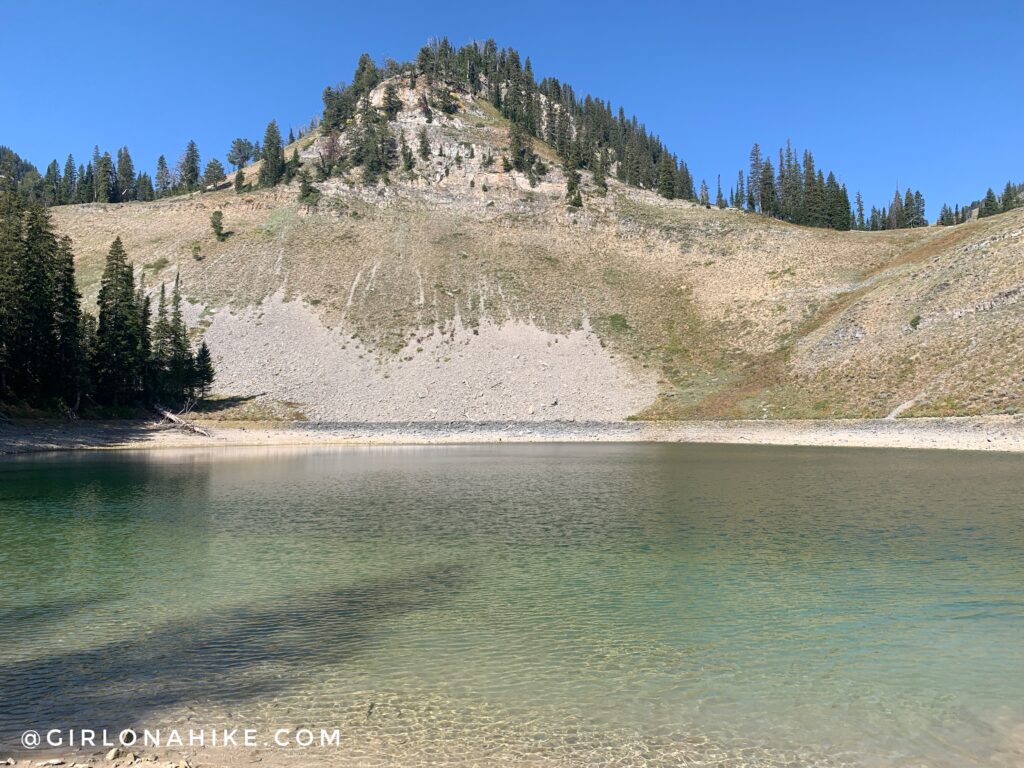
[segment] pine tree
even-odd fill
[[[243,138],[237,138],[233,140],[230,150],[227,155],[228,162],[237,170],[239,170],[246,165],[254,156],[254,146],[252,142]]]
[[[57,373],[55,369],[56,340],[54,275],[58,261],[58,242],[52,228],[49,212],[37,201],[24,203],[15,192],[0,193],[0,392],[6,390],[26,399],[35,400],[55,394]]]
[[[851,229],[855,222],[851,208],[847,189],[845,184],[840,186],[837,198],[835,217],[835,228],[842,231],[847,231]]]
[[[201,343],[195,358],[193,378],[192,385],[198,392],[200,399],[205,398],[215,378],[215,374],[211,356],[208,347],[204,339]]]
[[[207,187],[214,187],[218,185],[226,179],[226,175],[224,167],[218,159],[214,158],[207,163],[203,176],[203,184]]]
[[[770,160],[765,159],[761,165],[761,177],[758,183],[759,209],[762,214],[769,216],[778,216],[778,202],[776,184],[774,170]]]
[[[93,166],[93,201],[103,203],[116,202],[116,179],[114,163],[109,153],[104,154],[95,158]],[[94,156],[99,154],[97,149]]]
[[[218,241],[224,241],[226,238],[223,228],[223,213],[219,210],[215,210],[211,215],[211,227]]]
[[[128,201],[137,199],[136,176],[134,165],[127,147],[125,146],[118,150],[116,176],[117,200]]]
[[[63,175],[61,181],[62,187],[61,198],[64,203],[69,204],[75,201],[76,198],[78,177],[73,156],[69,154],[65,163]]]
[[[83,388],[83,381],[87,373],[84,369],[85,352],[82,347],[81,329],[82,315],[80,307],[81,296],[77,290],[75,279],[74,256],[69,238],[63,237],[58,244],[55,274],[55,320],[56,342],[54,369],[58,378],[57,393],[72,410],[77,410]]]
[[[286,163],[285,166],[285,173],[283,179],[284,183],[290,183],[298,174],[301,169],[301,163],[297,149],[293,149],[292,155]]]
[[[79,179],[76,194],[76,202],[81,203],[93,202],[94,188],[94,176],[91,162],[84,167],[80,166]]]
[[[677,166],[674,158],[667,152],[663,152],[659,161],[658,190],[658,194],[667,199],[673,199],[675,196],[675,186],[677,171]]]
[[[856,228],[859,230],[865,230],[865,224],[864,203],[860,192],[858,191],[856,195]]]
[[[429,142],[425,126],[421,128],[418,134],[418,150],[420,158],[427,161],[431,155]]]
[[[710,207],[709,190],[705,180],[702,180],[700,190],[700,194],[699,201],[702,206],[706,207]]]
[[[784,154],[780,151],[780,164],[779,173],[780,179],[781,215],[785,220],[796,223],[801,223],[804,203],[803,169],[791,142],[787,140]]]
[[[143,172],[137,177],[135,186],[137,199],[141,201],[151,201],[155,199],[155,192],[153,182],[148,173]]]
[[[892,202],[889,208],[886,223],[884,229],[900,229],[906,226],[905,220],[903,198],[902,200],[898,187]]]
[[[1001,197],[1001,207],[1004,212],[1016,208],[1019,204],[1019,198],[1017,189],[1012,182],[1008,181]]]
[[[245,177],[244,172],[241,168],[236,171],[234,179],[234,191],[239,194],[243,192],[245,188]]]
[[[356,70],[353,76],[353,87],[359,97],[366,95],[379,83],[382,76],[379,70],[368,53],[363,53],[360,57],[358,61]]]
[[[148,398],[152,395],[153,387],[153,377],[151,367],[152,338],[150,325],[151,317],[151,302],[144,284],[144,272],[141,272],[135,296],[135,303],[138,313],[138,324],[139,330],[137,351],[136,355],[139,374],[137,385],[138,391]]]
[[[405,138],[404,132],[403,132],[400,139],[400,152],[402,160],[403,170],[408,172],[413,170],[415,166],[415,157]]]
[[[838,224],[841,217],[840,204],[840,189],[835,176],[833,172],[830,172],[825,183],[824,208],[825,214],[824,219],[824,223],[827,228],[838,229]]]
[[[923,194],[918,190],[913,195],[915,226],[922,227],[927,226],[926,209]]]
[[[592,171],[592,181],[599,195],[604,195],[607,191],[607,155],[604,149],[597,150],[597,158]]]
[[[22,256],[22,247],[20,239],[20,230],[22,222],[22,202],[13,190],[4,190],[0,185],[0,396],[13,389],[12,375],[18,364],[15,353],[15,340],[20,304],[24,299],[17,278],[17,265]]]
[[[979,217],[987,217],[999,213],[1002,208],[992,188],[987,189],[985,197],[983,198],[979,212]]]
[[[674,194],[676,199],[681,199],[691,201],[696,200],[693,178],[685,162],[681,160],[676,178],[676,185]]]
[[[134,399],[139,393],[139,383],[142,372],[138,355],[141,344],[140,311],[136,304],[133,273],[121,240],[117,236],[109,250],[98,296],[99,317],[96,338],[95,365],[97,381],[97,393],[102,400],[114,405],[122,405]]]
[[[200,156],[196,143],[190,140],[179,164],[179,181],[184,191],[191,192],[199,188],[200,178]]]
[[[579,169],[580,159],[577,151],[570,151],[565,158],[563,165],[563,171],[566,181],[566,199],[569,206],[576,208],[582,207],[582,199],[579,187],[581,179]],[[532,170],[532,164],[525,164],[516,170]],[[532,148],[528,151],[532,153]]]
[[[725,209],[727,205],[726,201],[723,195],[721,183],[721,176],[718,174],[717,181],[716,206],[720,209]]]
[[[259,176],[259,186],[264,187],[276,186],[284,176],[285,170],[285,162],[280,133],[276,121],[271,121],[268,125],[264,135]]]
[[[398,93],[397,89],[394,83],[388,83],[385,87],[383,98],[382,108],[385,116],[388,121],[392,121],[396,119],[401,110],[403,105]]]
[[[43,204],[47,206],[62,205],[62,188],[60,172],[60,168],[55,158],[47,167],[43,180],[44,184],[43,195]]]
[[[763,164],[759,144],[755,143],[752,147],[749,160],[749,170],[747,176],[747,205],[749,210],[758,212],[762,211],[760,205],[763,198],[760,188],[760,185],[763,179]]]
[[[155,179],[155,194],[156,198],[161,198],[166,196],[170,193],[172,185],[172,181],[167,162],[164,156],[160,155],[157,161],[157,167]]]
[[[156,315],[152,331],[150,366],[154,379],[154,394],[159,398],[168,396],[168,384],[173,344],[173,333],[168,315],[165,284],[161,283]]]
[[[304,169],[299,172],[300,183],[299,190],[298,201],[303,204],[312,206],[318,203],[320,196],[320,192],[311,182],[307,171]]]
[[[170,325],[168,387],[169,396],[179,400],[187,396],[189,392],[193,374],[193,360],[188,338],[187,329],[184,322],[181,307],[180,274],[176,276],[171,298],[171,305],[169,321]]]

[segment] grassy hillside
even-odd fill
[[[428,131],[433,156],[410,173],[394,172],[391,184],[365,188],[356,173],[319,184],[323,197],[314,210],[297,204],[297,185],[242,194],[225,191],[144,203],[54,208],[57,225],[74,239],[83,293],[94,298],[106,248],[119,234],[150,287],[178,272],[202,326],[229,310],[253,333],[269,296],[302,303],[343,345],[348,339],[382,367],[415,355],[423,336],[454,337],[455,329],[528,323],[557,337],[582,328],[592,330],[618,365],[659,394],[636,414],[644,418],[884,416],[899,408],[902,416],[1001,413],[1024,408],[1024,209],[950,228],[867,233],[803,228],[732,210],[707,209],[615,184],[601,197],[584,181],[585,209],[570,213],[563,204],[564,182],[556,165],[534,189],[521,174],[500,170],[507,127],[488,105],[466,100],[458,114],[428,124],[414,108],[416,93],[402,91],[407,106],[394,126],[414,148],[420,127]],[[222,210],[230,237],[218,243],[208,223],[213,210]],[[306,140],[301,153],[311,163],[317,141]],[[234,366],[230,343],[221,350],[222,365]],[[317,350],[295,349],[296,360],[309,361]],[[254,381],[249,389],[273,392],[272,382]]]

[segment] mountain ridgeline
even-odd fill
[[[330,138],[350,128],[359,134],[351,152],[331,152],[317,168],[319,180],[360,166],[364,183],[388,182],[390,170],[411,168],[415,154],[407,142],[399,142],[388,128],[398,109],[397,84],[413,86],[422,79],[427,86],[417,106],[429,120],[434,113],[451,114],[457,109],[456,91],[487,99],[514,128],[504,164],[527,173],[534,182],[545,174],[548,166],[533,153],[528,138],[539,139],[553,148],[564,170],[567,203],[576,208],[585,204],[579,188],[579,173],[591,173],[597,195],[605,193],[609,175],[630,186],[655,191],[663,197],[744,209],[800,225],[838,229],[884,230],[927,225],[921,191],[897,192],[890,204],[867,209],[859,192],[853,202],[838,173],[818,168],[810,150],[778,149],[777,164],[755,144],[747,167],[724,194],[720,174],[714,198],[706,180],[696,183],[686,162],[634,117],[593,95],[579,96],[572,86],[550,77],[536,80],[531,61],[511,48],[499,49],[494,40],[455,48],[444,38],[423,46],[415,60],[402,63],[391,60],[379,67],[368,54],[362,54],[350,83],[324,89],[322,116],[288,136],[288,145],[313,130]],[[95,147],[89,163],[77,164],[70,153],[62,164],[54,158],[43,174],[8,148],[0,148],[0,174],[27,200],[49,205],[141,201],[219,188],[227,183],[226,165],[214,156],[203,165],[197,144],[191,140],[175,164],[160,155],[154,173],[138,170],[126,145],[112,154]],[[226,154],[227,163],[235,168],[234,185],[237,192],[291,180],[298,171],[296,158],[284,158],[284,140],[275,120],[268,126],[263,141],[235,138]],[[383,81],[391,81],[383,105],[370,106],[365,97]],[[243,169],[252,160],[264,160],[258,179],[246,179]],[[938,223],[958,223],[962,218],[944,209]],[[974,207],[990,210],[979,202]]]
[[[956,211],[948,227],[927,227],[921,191],[900,189],[886,205],[869,207],[805,149],[754,150],[731,184],[695,182],[686,163],[633,116],[550,78],[536,80],[530,61],[491,42],[455,49],[443,40],[424,47],[414,62],[377,64],[364,54],[350,82],[324,90],[322,115],[297,132],[271,122],[258,140],[235,138],[224,160],[203,158],[192,141],[174,164],[161,157],[152,176],[136,167],[129,151],[99,152],[87,164],[53,163],[43,175],[11,150],[0,149],[4,209],[0,269],[0,402],[89,414],[184,403],[207,392],[216,366],[218,418],[350,421],[755,418],[1016,413],[1024,408],[1024,346],[1018,332],[1024,304],[1024,212],[1017,184]]]

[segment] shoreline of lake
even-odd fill
[[[121,450],[181,448],[359,445],[429,445],[485,443],[604,442],[661,442],[821,447],[859,447],[1024,452],[1024,416],[1004,416],[886,419],[721,421],[651,422],[406,422],[358,423],[251,423],[197,422],[210,436],[188,432],[180,428],[144,421],[25,422],[18,424],[0,424],[0,455],[73,450]]]

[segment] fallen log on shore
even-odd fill
[[[213,437],[209,432],[197,426],[188,420],[181,417],[165,409],[158,407],[158,411],[165,421],[180,429],[207,437]]]

